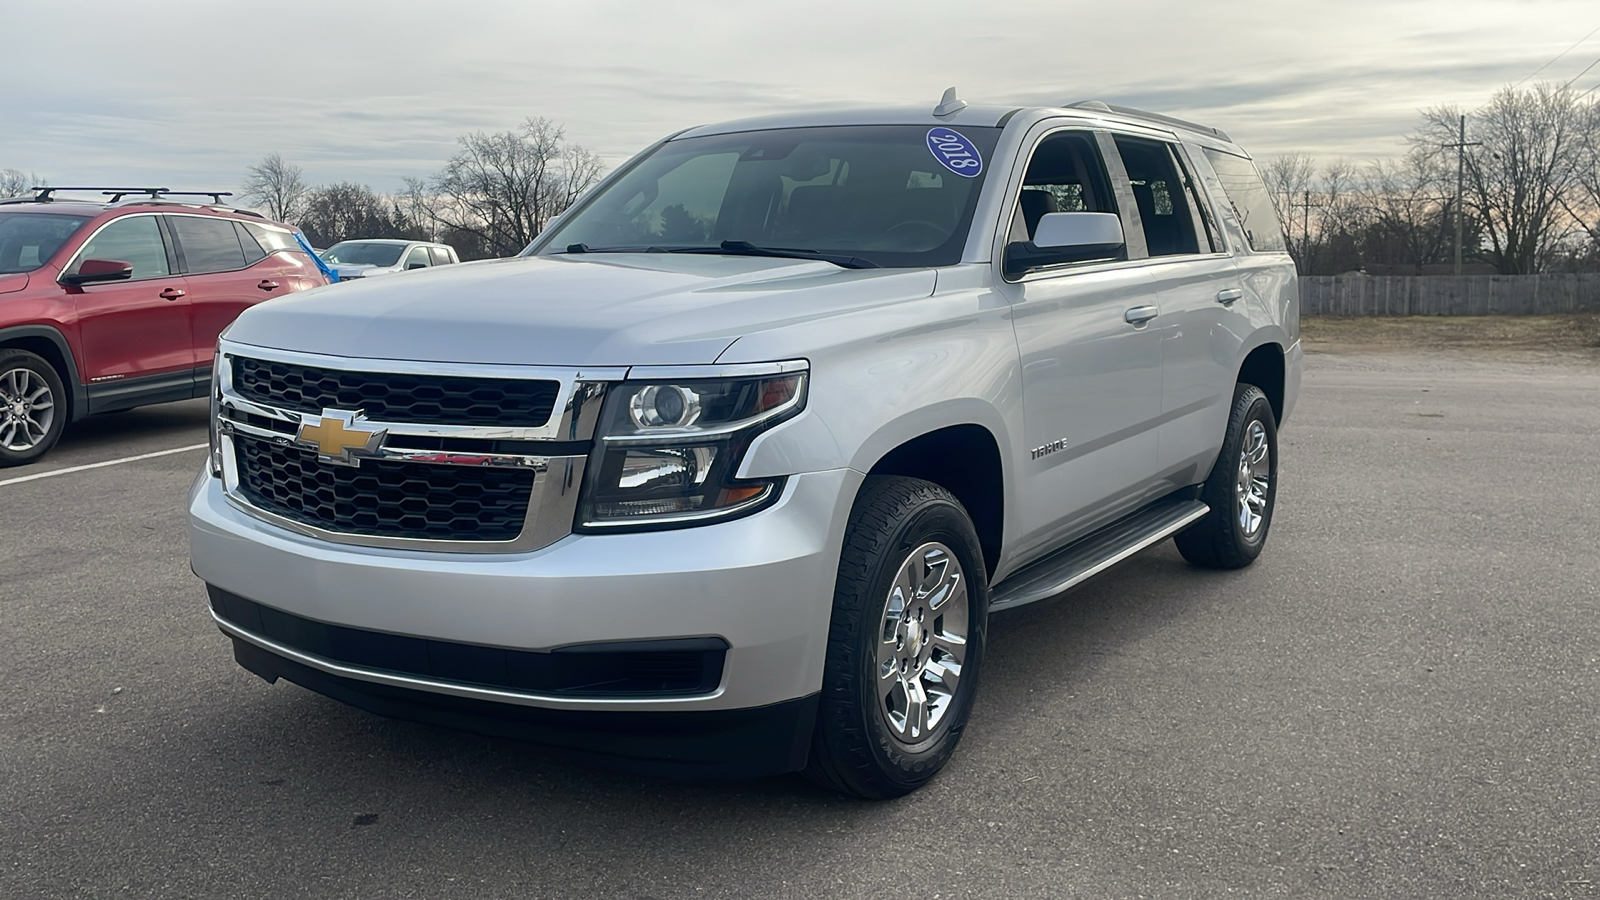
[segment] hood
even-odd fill
[[[28,273],[9,273],[0,275],[0,294],[10,293],[22,290],[28,286],[30,279]]]
[[[410,272],[403,278],[379,278],[302,292],[250,308],[225,333],[229,340],[263,347],[340,356],[444,362],[592,366],[711,364],[739,336],[796,322],[931,295],[936,277],[930,270],[844,269],[825,262],[707,255],[643,253],[516,258],[438,267]]]

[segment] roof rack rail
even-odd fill
[[[34,192],[32,202],[51,202],[55,199],[52,195],[57,192],[69,191],[74,192],[97,192],[110,197],[110,203],[117,203],[122,201],[124,197],[139,195],[145,196],[152,200],[157,200],[167,197],[191,196],[212,198],[214,203],[220,204],[223,197],[232,197],[232,191],[175,191],[166,187],[122,187],[100,186],[36,186],[29,189]]]
[[[110,202],[116,203],[121,201],[123,197],[132,194],[147,194],[153,201],[168,197],[189,196],[200,196],[213,198],[213,202],[218,204],[222,202],[222,197],[232,197],[232,191],[173,191],[165,188],[147,189],[102,189],[101,193],[112,196]]]
[[[1115,113],[1133,118],[1137,118],[1211,135],[1225,141],[1231,142],[1231,138],[1221,130],[1175,117],[1124,106],[1110,104],[1097,100],[1085,100],[1066,104],[1064,108],[1090,109]]]
[[[35,193],[34,202],[53,202],[52,194],[61,191],[96,191],[109,194],[115,192],[123,194],[141,193],[153,196],[166,192],[170,189],[162,187],[150,187],[124,188],[100,186],[36,186],[29,189]]]

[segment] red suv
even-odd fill
[[[220,204],[221,194],[209,194],[217,204],[182,202],[163,189],[140,190],[141,199],[123,200],[128,190],[105,190],[110,202],[53,198],[59,189],[38,189],[34,197],[0,200],[0,468],[38,460],[55,444],[67,423],[88,415],[207,395],[217,335],[244,309],[263,300],[328,283],[322,270],[292,228]]]

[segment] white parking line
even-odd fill
[[[182,447],[78,466],[8,479],[0,481],[0,487],[93,469],[133,462],[206,448],[210,444],[197,444]]]

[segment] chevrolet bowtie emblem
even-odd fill
[[[365,427],[362,411],[351,412],[324,408],[321,415],[303,414],[295,439],[298,444],[316,449],[320,460],[337,465],[356,466],[360,464],[355,454],[374,454],[381,445],[387,433],[386,429]]]

